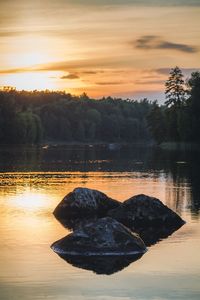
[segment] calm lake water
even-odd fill
[[[199,173],[200,163],[200,153],[196,151],[171,151],[142,147],[124,147],[120,149],[110,149],[106,146],[58,147],[51,146],[43,149],[38,147],[0,147],[0,232],[1,240],[0,263],[0,300],[7,300],[17,299],[24,300],[36,299],[73,300],[114,300],[131,300],[200,299],[200,177]],[[143,193],[157,197],[174,210],[187,222],[184,226],[167,238],[150,247],[143,257],[127,266],[122,270],[111,275],[98,275],[92,271],[76,267],[66,262],[58,256],[50,249],[50,245],[67,234],[67,230],[53,217],[52,211],[66,194],[78,186],[97,189],[118,200],[122,201],[136,194]]]

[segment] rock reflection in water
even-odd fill
[[[115,220],[109,217],[91,220],[85,219],[73,219],[73,222],[65,222],[64,225],[69,225],[75,229],[72,233],[57,241],[52,244],[51,247],[53,251],[66,261],[74,266],[92,271],[98,274],[112,274],[121,270],[128,266],[131,263],[139,259],[147,250],[145,245],[138,235],[133,234],[131,231],[122,224]],[[79,221],[76,224],[75,221]]]
[[[127,267],[130,264],[136,261],[141,258],[144,254],[139,254],[123,256],[116,256],[118,255],[113,256],[109,255],[110,256],[84,256],[70,255],[60,254],[56,253],[68,263],[76,267],[92,271],[97,274],[103,274],[110,275],[120,271]],[[139,228],[131,228],[134,232],[138,233],[146,245],[149,247],[168,237],[181,227],[181,226],[166,227],[166,226],[153,227]],[[96,221],[98,217],[88,219],[84,218],[70,219],[71,218],[66,219],[58,220],[64,227],[71,230],[75,230],[89,223]]]
[[[125,255],[117,256],[110,256],[112,255],[106,256],[85,256],[69,255],[57,254],[68,263],[76,267],[92,271],[97,274],[108,275],[110,275],[120,271],[127,267],[128,265],[140,259],[143,255],[144,254],[139,254],[124,256]]]
[[[67,228],[74,231],[73,233],[52,244],[52,248],[58,255],[69,263],[80,268],[91,270],[98,274],[112,274],[123,269],[132,262],[140,258],[143,254],[127,256],[127,253],[134,250],[134,246],[138,251],[146,250],[145,246],[150,246],[166,238],[182,226],[184,222],[179,215],[166,206],[158,199],[142,194],[132,197],[122,203],[121,205],[117,203],[117,208],[111,210],[107,213],[108,217],[96,215],[94,216],[95,210],[92,216],[78,216],[77,211],[74,211],[74,207],[77,208],[76,205],[72,205],[75,200],[78,205],[78,209],[82,209],[82,199],[86,199],[88,208],[93,207],[92,203],[96,201],[95,208],[102,202],[105,205],[109,198],[104,201],[107,196],[99,192],[88,189],[79,188],[68,194],[55,209],[54,215],[59,222]],[[109,256],[102,254],[102,246],[111,249]],[[87,246],[91,250],[93,255],[83,255],[83,252],[87,250]],[[96,210],[97,213],[107,214],[101,210]],[[124,255],[119,256],[123,248],[125,252]],[[71,216],[66,213],[68,207]],[[100,200],[98,203],[96,200],[97,195]],[[117,249],[118,253],[113,254]],[[138,235],[131,234],[136,232]],[[59,213],[55,213],[58,209]],[[132,242],[133,236],[135,240]],[[72,252],[75,251],[76,255]]]
[[[149,227],[137,228],[132,228],[132,231],[138,233],[141,238],[144,242],[147,247],[149,247],[167,238],[183,226],[183,224],[175,226],[171,227],[173,226],[166,227],[168,226]]]

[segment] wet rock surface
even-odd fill
[[[89,216],[85,216],[79,217],[78,216],[74,217],[67,217],[60,219],[61,218],[56,218],[62,225],[62,226],[71,231],[74,231],[90,223],[97,221],[100,218],[96,215],[92,216],[90,214]]]
[[[101,216],[105,216],[108,210],[113,209],[119,206],[120,202],[117,201],[110,198],[105,194],[99,191],[86,188],[75,188],[74,190],[65,196],[55,209],[53,213],[57,219],[61,219],[70,218],[77,216],[80,218],[85,216],[96,215]]]
[[[127,255],[143,253],[147,250],[145,245],[139,236],[133,233],[127,228],[123,225],[117,221],[112,219],[113,218],[106,217],[85,225],[76,230],[72,233],[61,239],[52,244],[51,248],[57,253],[62,255],[66,254],[83,256],[102,255]]]
[[[138,229],[147,227],[166,226],[166,228],[177,228],[181,226],[185,223],[181,218],[181,217],[161,202],[159,199],[142,194],[131,197],[131,198],[122,203],[119,207],[108,212],[108,216],[112,217],[133,230],[139,231]]]
[[[155,226],[134,226],[134,224],[129,224],[132,222],[123,222],[127,224],[126,226],[134,232],[138,234],[145,244],[146,246],[150,246],[166,238],[171,235],[182,226],[184,225],[182,224],[168,226],[164,225]],[[76,230],[88,224],[88,223],[95,222],[99,219],[96,215],[95,217],[75,218],[70,218],[66,219],[58,220],[64,227],[70,230]]]

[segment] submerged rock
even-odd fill
[[[118,255],[110,256],[81,256],[57,254],[68,263],[76,267],[92,271],[97,274],[111,275],[112,274],[118,272],[122,270],[130,264],[140,259],[143,255],[143,253],[140,254],[128,255],[121,256],[123,255],[117,256]]]
[[[108,210],[113,209],[119,206],[121,204],[116,200],[110,198],[105,194],[99,191],[86,188],[75,188],[73,191],[66,195],[62,201],[58,205],[55,209],[53,213],[57,219],[63,219],[75,216],[81,217],[86,216],[93,215],[97,215],[104,216]]]
[[[143,253],[146,251],[146,247],[144,243],[138,235],[133,233],[127,228],[112,218],[106,217],[85,225],[76,230],[72,233],[61,239],[52,244],[51,248],[60,255],[70,255],[85,256],[102,255],[106,256],[113,255],[129,255]]]
[[[181,218],[181,217],[161,202],[159,199],[142,194],[134,196],[127,200],[122,203],[119,207],[108,212],[108,216],[112,217],[122,223],[128,227],[137,231],[137,229],[141,230],[141,228],[148,227],[160,226],[173,227],[178,227],[182,226],[185,222]]]

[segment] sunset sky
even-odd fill
[[[200,69],[200,0],[194,0],[94,0],[14,0],[0,1],[0,86],[13,86],[18,89],[37,90],[46,89],[65,90],[73,94],[80,94],[85,91],[89,96],[97,98],[104,96],[127,97],[138,98],[147,97],[151,99],[157,98],[163,100],[164,82],[168,76],[169,69],[177,65],[183,70],[186,77],[195,69]]]

